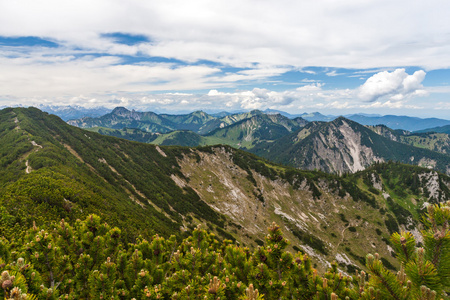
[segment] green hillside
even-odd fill
[[[207,143],[205,138],[192,131],[184,130],[182,131],[178,130],[168,133],[159,135],[158,137],[151,142],[153,144],[170,146],[168,145],[195,147],[201,145],[206,145]]]
[[[200,200],[192,189],[180,189],[170,177],[171,173],[181,176],[175,157],[181,153],[179,148],[165,149],[164,157],[154,146],[99,135],[69,126],[56,116],[46,114],[36,109],[29,109],[5,109],[1,111],[1,157],[0,186],[2,186],[2,202],[14,211],[24,225],[29,225],[32,218],[44,216],[43,222],[50,222],[55,216],[74,219],[93,213],[105,216],[106,221],[120,225],[134,236],[139,233],[174,233],[183,225],[183,216],[190,213],[199,218],[204,218],[220,225],[224,220]],[[67,185],[59,190],[55,187],[63,183]],[[31,215],[29,209],[34,210]]]
[[[385,126],[381,125],[375,126],[369,126],[368,128],[381,135],[389,139],[417,147],[427,149],[438,152],[446,154],[450,154],[450,137],[449,133],[441,132],[416,132],[412,133],[407,131],[399,130],[393,130]]]
[[[354,274],[355,270],[371,270],[375,261],[363,259],[370,248],[381,254],[383,264],[392,269],[399,268],[399,261],[392,256],[396,243],[388,239],[393,232],[406,229],[416,233],[422,226],[419,220],[424,208],[434,203],[441,204],[450,197],[450,178],[433,170],[395,163],[378,163],[363,171],[340,176],[314,171],[305,171],[273,164],[249,153],[226,146],[192,148],[155,146],[102,135],[70,126],[57,117],[32,108],[8,108],[0,111],[0,268],[20,277],[23,290],[52,300],[67,294],[68,299],[93,299],[114,293],[117,299],[142,298],[148,291],[156,299],[158,292],[169,300],[176,292],[182,299],[188,285],[195,291],[195,298],[204,296],[213,286],[215,275],[222,281],[241,283],[242,289],[227,291],[223,286],[223,297],[242,298],[252,283],[269,299],[274,295],[298,295],[317,291],[309,284],[300,284],[295,277],[302,273],[303,279],[319,278],[317,271],[324,272],[332,261],[337,262],[330,276],[343,279],[341,273]],[[268,273],[264,283],[257,280],[263,270],[257,266],[273,253],[290,263],[294,251],[300,268],[280,279],[278,265],[267,260]],[[7,278],[5,273],[2,283],[8,281],[1,292],[9,291],[17,282]],[[213,235],[194,229],[202,223]],[[278,288],[271,291],[268,280],[273,280]],[[290,240],[290,245],[280,243],[285,237]],[[350,290],[338,290],[349,296]],[[299,289],[297,294],[292,293],[294,287]],[[349,282],[348,289],[356,287]]]
[[[224,118],[210,120],[205,113],[201,113],[208,122],[198,130],[199,132],[206,131],[206,134],[201,135],[191,130],[176,130],[169,132],[158,134],[147,132],[137,129],[133,129],[125,128],[121,130],[106,128],[88,128],[88,130],[97,132],[101,134],[106,135],[124,138],[130,140],[150,143],[158,145],[172,145],[193,147],[197,146],[214,145],[220,144],[229,145],[236,148],[249,149],[258,143],[264,141],[272,141],[284,136],[306,125],[306,121],[300,118],[296,118],[292,120],[278,114],[272,115],[268,115],[258,111],[251,111],[253,112],[225,116]],[[189,127],[193,118],[191,115],[199,114],[198,112],[190,115],[181,115],[177,118],[171,116],[171,121],[183,122],[190,121],[182,126]],[[160,115],[166,117],[170,115]],[[199,124],[202,122],[198,122],[194,124]]]
[[[103,127],[92,127],[90,128],[86,128],[86,130],[99,133],[99,134],[117,137],[133,141],[145,143],[150,143],[159,137],[159,134],[149,132],[145,131],[135,128],[131,128],[115,129]]]

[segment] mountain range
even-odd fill
[[[441,119],[435,118],[426,118],[424,119],[415,117],[403,116],[388,115],[382,116],[370,116],[359,114],[355,114],[353,115],[345,116],[349,119],[359,123],[363,125],[384,125],[390,128],[395,129],[401,129],[409,131],[415,131],[427,129],[434,127],[438,127],[448,125],[450,125],[450,120]]]
[[[394,130],[384,126],[365,126],[343,117],[328,122],[308,121],[299,117],[292,119],[273,111],[266,113],[256,110],[246,113],[226,115],[220,118],[213,117],[203,112],[195,112],[191,114],[177,116],[171,115],[159,115],[152,113],[140,113],[121,108],[117,108],[110,113],[100,118],[90,118],[68,121],[69,124],[87,127],[98,125],[109,127],[93,127],[88,129],[103,134],[154,144],[186,146],[191,147],[222,144],[249,151],[272,161],[298,168],[311,170],[315,169],[338,174],[360,171],[376,162],[397,161],[436,169],[450,175],[450,139],[448,134],[426,133],[417,134],[402,130]],[[149,132],[144,130],[157,131],[161,132]]]
[[[405,116],[385,115],[386,116],[357,113],[343,116],[349,119],[364,125],[384,125],[394,129],[401,129],[409,131],[417,131],[422,130],[431,131],[436,127],[450,125],[450,120],[434,118],[421,118]],[[108,125],[112,121],[118,130],[121,122],[128,122],[122,119],[121,121],[116,120],[108,121],[108,117],[99,119],[99,117],[107,114],[113,118],[113,111],[101,107],[89,109],[75,106],[38,106],[41,110],[58,115],[64,120],[71,120],[71,124],[82,128],[100,126],[112,127],[112,124]],[[150,112],[145,113],[133,111],[133,113],[122,107],[117,107],[118,113],[124,117],[127,115],[131,119],[137,120],[146,114],[155,115],[159,116],[163,119],[168,119],[172,122],[175,117],[175,124],[186,123],[190,117],[197,118],[199,113],[198,111],[190,114],[173,115],[167,114],[158,114]],[[264,114],[279,114],[288,118],[293,119],[299,117],[308,121],[319,121],[328,122],[338,118],[338,116],[328,115],[323,115],[318,112],[298,114],[290,114],[282,111],[270,109],[265,109]],[[212,118],[219,119],[229,116],[241,116],[247,114],[243,112],[234,113],[224,112],[209,114],[202,112],[210,121]],[[168,125],[168,131],[172,131],[178,129],[188,129],[196,132],[195,126],[190,128],[176,127],[181,125]],[[150,129],[145,130],[152,132],[168,132],[161,129]],[[204,134],[212,129],[206,127],[197,133]],[[151,122],[151,120],[144,117],[143,122]],[[156,124],[160,124],[163,120],[154,120]],[[140,128],[145,129],[145,126],[132,126],[135,128]],[[214,128],[218,126],[213,123],[210,125]],[[191,121],[192,123],[205,121]],[[129,127],[125,124],[122,124],[123,127]],[[224,123],[230,125],[229,121]]]
[[[397,161],[437,169],[450,175],[450,155],[414,146],[427,144],[425,139],[416,140],[418,144],[413,146],[413,137],[403,135],[404,139],[397,140],[385,137],[364,126],[343,117],[339,117],[333,121],[324,123],[312,122],[300,129],[273,142],[261,142],[249,151],[275,162],[299,168],[312,170],[317,169],[327,172],[336,173],[354,172],[362,170],[376,162]],[[445,152],[448,147],[449,139],[446,135],[445,147],[440,149]]]
[[[62,218],[73,221],[94,212],[114,226],[120,226],[126,239],[133,240],[140,235],[147,237],[155,232],[164,236],[171,234],[183,236],[202,223],[222,239],[229,239],[254,248],[261,244],[265,234],[265,228],[273,222],[280,224],[292,242],[291,249],[304,252],[313,258],[319,269],[325,269],[330,261],[336,260],[343,271],[350,272],[362,267],[368,244],[384,257],[387,264],[396,264],[391,255],[389,234],[402,228],[418,233],[420,210],[429,203],[438,203],[450,198],[450,177],[430,169],[390,162],[373,164],[365,170],[341,176],[321,172],[301,170],[275,164],[247,152],[224,145],[192,148],[175,146],[167,147],[141,143],[105,136],[68,125],[62,119],[33,108],[8,108],[0,111],[0,167],[0,229],[7,238],[36,223],[39,227]],[[332,123],[339,128],[352,128],[353,124],[342,118]],[[305,126],[322,127],[329,123],[310,123]]]

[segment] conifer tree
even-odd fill
[[[368,254],[366,260],[366,265],[371,276],[367,288],[360,294],[365,299],[385,299],[389,298],[396,299],[434,299],[438,297],[448,297],[450,292],[450,229],[449,225],[450,219],[450,201],[446,203],[430,205],[427,208],[427,212],[423,218],[423,222],[426,228],[422,232],[423,239],[424,243],[423,247],[416,247],[416,241],[413,235],[409,232],[394,233],[391,238],[398,259],[401,265],[400,270],[395,274],[386,269],[379,258],[378,254],[374,255]]]

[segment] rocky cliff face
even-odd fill
[[[374,162],[382,162],[384,159],[376,155],[371,147],[366,146],[362,140],[362,133],[351,127],[344,119],[339,122],[334,122],[324,130],[319,132],[312,140],[314,148],[313,154],[309,159],[305,159],[308,165],[307,169],[320,169],[329,172],[341,174],[345,172],[349,172],[353,173],[358,171],[363,170]]]
[[[392,160],[436,169],[447,173],[450,166],[450,156],[404,143],[402,139],[402,133],[385,128],[374,127],[370,129],[350,120],[341,117],[331,122],[325,123],[311,123],[295,133],[279,139],[273,143],[264,143],[255,147],[251,151],[256,154],[277,162],[303,169],[315,170],[314,169],[336,174],[353,173],[362,170],[374,163]]]

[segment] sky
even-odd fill
[[[169,112],[173,113],[203,110],[208,112],[277,109],[293,114],[316,111],[334,115],[355,113],[404,115],[450,119],[450,0],[317,0],[313,1],[299,0],[182,0],[94,0],[20,0],[0,1],[0,107],[22,105],[77,105],[87,107],[104,106],[110,108],[121,106],[142,111]]]

